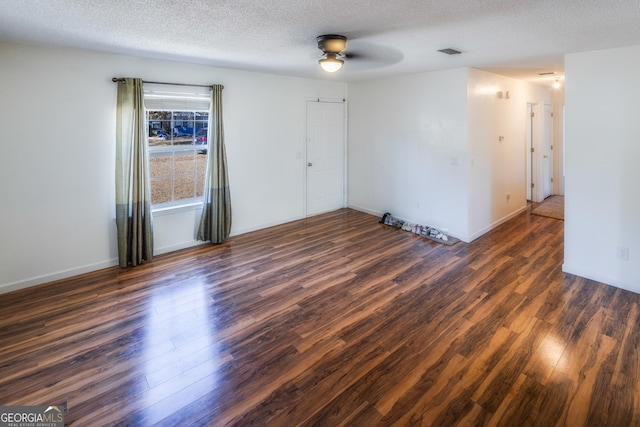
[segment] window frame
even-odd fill
[[[145,123],[147,135],[146,147],[148,156],[152,205],[151,209],[155,213],[174,212],[178,210],[192,210],[202,206],[204,194],[204,183],[206,171],[207,152],[209,148],[208,131],[206,144],[196,145],[196,139],[201,131],[209,128],[210,108],[210,93],[185,93],[183,88],[174,88],[168,91],[163,87],[162,90],[145,90]],[[170,200],[154,203],[153,190],[154,181],[161,179],[170,179]],[[193,183],[193,197],[188,197],[176,199],[177,178],[182,176]],[[170,174],[153,176],[153,159],[160,157],[171,157]],[[193,174],[177,174],[176,163],[183,156],[192,156],[192,160],[182,160],[188,163],[193,161]],[[152,146],[153,131],[161,131],[164,136],[169,136],[169,143],[156,146]],[[179,128],[189,129],[190,133],[184,137],[192,141],[181,144],[175,142],[179,137]],[[200,154],[204,154],[204,159],[198,160]],[[165,114],[151,116],[156,112]]]

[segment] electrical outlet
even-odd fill
[[[629,248],[623,247],[617,247],[617,257],[620,259],[628,261],[629,259]]]

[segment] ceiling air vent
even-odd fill
[[[557,73],[554,71],[550,72],[544,72],[538,74],[541,76],[554,75]]]
[[[452,48],[444,48],[446,49],[441,49],[437,51],[450,55],[452,55],[461,54],[462,52],[456,49]]]

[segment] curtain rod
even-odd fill
[[[143,79],[143,83],[166,85],[181,86],[202,87],[211,88],[214,86],[210,85],[190,84],[178,83],[162,82],[148,81],[144,81]],[[124,78],[119,78],[113,77],[112,80],[114,82],[124,82]],[[224,86],[221,87],[224,89]]]

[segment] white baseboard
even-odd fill
[[[191,241],[185,242],[178,244],[172,245],[154,249],[154,256],[159,255],[165,254],[171,252],[188,248],[204,244],[206,242],[195,240]]]
[[[348,208],[358,211],[362,212],[375,216],[382,217],[382,215],[386,212],[381,212],[362,207],[361,206],[348,204],[347,207]]]
[[[46,283],[55,281],[79,275],[118,265],[118,259],[115,258],[110,260],[87,265],[35,277],[8,283],[4,284],[0,284],[0,294],[7,293]]]
[[[629,283],[622,282],[612,278],[601,274],[563,263],[562,268],[563,272],[584,278],[608,285],[632,292],[640,295],[640,287],[636,284],[635,286]]]
[[[118,265],[118,261],[116,257],[114,259],[78,267],[53,273],[8,283],[4,284],[0,284],[0,294],[6,293],[54,281],[59,280]],[[305,217],[299,216],[295,216],[276,221],[262,224],[256,226],[234,231],[231,235],[231,237],[303,219]],[[485,228],[474,234],[468,240],[465,236],[451,235],[465,242],[469,242],[512,218],[527,209],[525,207],[497,221]],[[154,249],[154,255],[159,255],[203,244],[204,242],[194,240],[174,245],[159,248]],[[356,205],[347,205],[348,208],[363,212],[380,218],[384,213]],[[619,284],[612,284],[612,285],[635,292],[639,292],[639,289],[634,289],[631,285]],[[605,283],[609,283],[605,280],[593,279]],[[581,274],[573,273],[584,277],[588,277]]]
[[[527,210],[527,205],[509,214],[502,218],[495,221],[489,225],[472,234],[465,239],[460,239],[466,242],[470,242],[474,240],[506,222],[518,215]]]
[[[230,237],[236,236],[244,234],[255,231],[261,230],[275,226],[280,225],[299,220],[304,219],[304,216],[295,216],[280,220],[261,224],[257,226],[242,229],[233,231],[232,232]]]
[[[375,216],[381,218],[384,212],[380,212],[365,208],[355,205],[349,205],[348,208],[349,208]],[[468,244],[468,240],[465,240],[464,237],[447,231],[447,234],[460,240]],[[411,218],[398,217],[396,218],[400,219],[404,221],[408,221],[414,223],[420,223],[420,221],[417,221]]]
[[[450,233],[451,236],[457,238],[466,243],[468,243],[476,239],[481,236],[518,215],[526,210],[528,206],[524,206],[487,226],[469,236],[458,235],[453,233]],[[348,205],[349,208],[380,217],[385,213],[376,211],[356,205]],[[410,218],[400,218],[404,220],[411,221],[413,220]]]
[[[118,259],[115,258],[110,260],[73,268],[61,271],[25,279],[0,285],[0,294],[7,293],[63,279],[107,268],[118,265]],[[178,244],[156,248],[154,248],[154,256],[159,255],[204,244],[205,242],[193,240]],[[302,219],[304,217],[292,217],[281,220],[263,224],[245,229],[237,230],[231,234],[231,237],[243,234]]]

